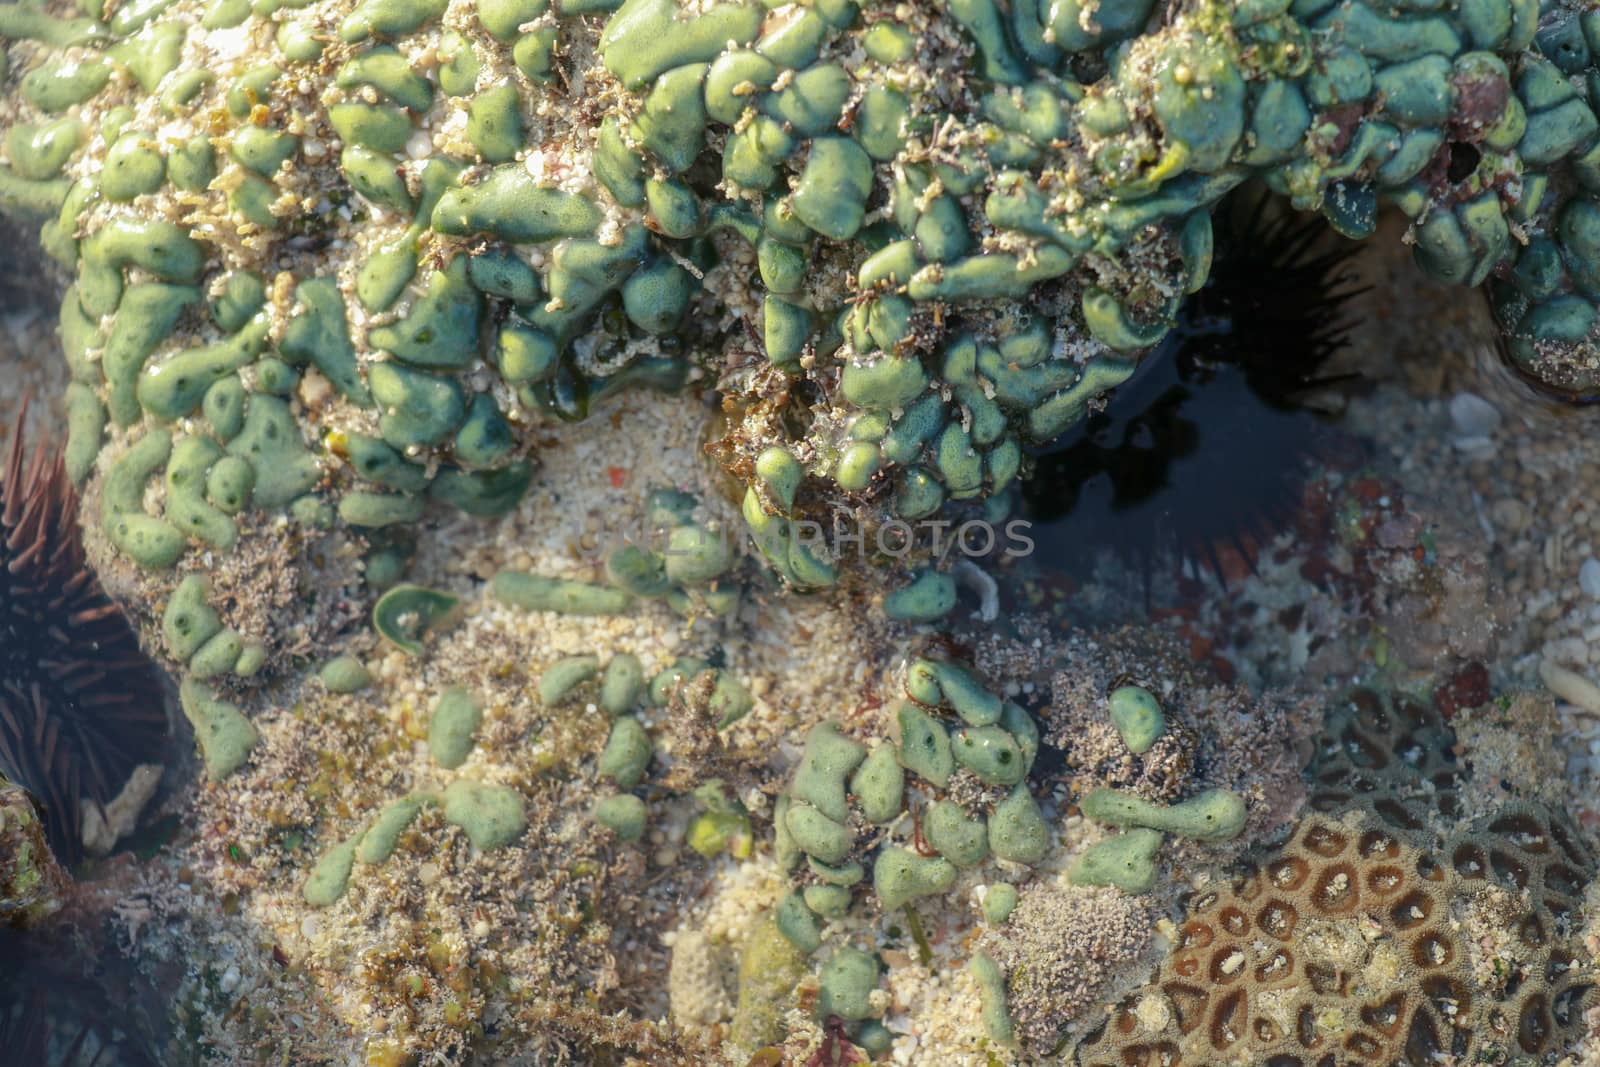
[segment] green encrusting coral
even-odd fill
[[[1417,261],[1440,279],[1474,285],[1487,279],[1515,361],[1532,377],[1578,395],[1600,388],[1591,368],[1600,241],[1600,121],[1575,81],[1592,72],[1600,15],[1526,0],[1482,0],[1445,11],[1377,8],[1359,0],[1235,4],[1194,0],[1149,32],[1139,2],[1088,19],[1075,3],[1013,12],[980,0],[932,8],[927,27],[888,26],[841,2],[768,25],[758,4],[731,1],[689,13],[667,0],[478,10],[481,39],[442,28],[443,5],[369,0],[342,12],[340,62],[321,67],[322,44],[292,9],[218,2],[197,25],[156,4],[117,10],[104,22],[7,7],[0,33],[43,45],[15,80],[22,117],[7,133],[0,196],[11,210],[43,216],[45,245],[77,275],[61,315],[75,380],[73,474],[86,476],[106,426],[147,447],[113,464],[125,483],[161,476],[176,489],[163,515],[145,514],[136,485],[108,495],[102,516],[117,547],[146,568],[169,568],[191,544],[228,552],[244,508],[317,515],[328,462],[287,400],[313,370],[355,407],[376,406],[381,439],[416,462],[414,484],[341,493],[339,517],[366,531],[415,524],[429,498],[484,516],[511,508],[531,477],[517,429],[530,411],[577,419],[603,394],[628,382],[678,386],[688,373],[679,351],[635,342],[674,336],[706,289],[711,233],[735,234],[755,255],[749,301],[768,361],[816,400],[792,428],[826,414],[836,428],[805,443],[762,415],[735,430],[729,465],[749,484],[743,513],[762,555],[794,586],[828,586],[841,574],[804,528],[813,485],[859,494],[888,484],[884,513],[921,519],[948,502],[999,496],[1021,474],[1024,446],[1057,435],[1130,374],[1210,270],[1210,206],[1250,176],[1357,237],[1370,234],[1380,202],[1412,216]],[[335,201],[401,224],[362,259],[353,294],[368,314],[403,309],[361,331],[334,270],[297,278],[265,300],[270,253],[215,280],[221,249],[206,229],[180,226],[156,206],[174,190],[201,198],[266,250],[344,225],[284,191],[305,167],[318,122],[338,140]],[[630,106],[598,115],[584,183],[533,160],[531,117],[557,94],[556,43],[593,17],[599,61],[635,95]],[[616,560],[619,584],[642,597],[714,588],[713,609],[728,610],[723,557],[707,543],[667,555],[667,593],[638,592],[658,579],[649,557]],[[189,43],[273,16],[275,45],[227,77],[186,67]],[[920,86],[918,64],[947,30],[975,46],[962,109]],[[893,618],[938,619],[955,601],[950,576],[926,570],[884,601]],[[812,282],[819,241],[843,247],[856,296],[830,304]],[[102,102],[124,78],[188,133],[172,134]],[[419,121],[443,96],[463,101],[461,138],[442,144]],[[626,602],[569,588],[519,596],[582,611],[624,610]],[[307,83],[321,100],[310,123],[287,123],[283,107]],[[436,40],[437,68],[418,61],[406,41]],[[515,67],[520,81],[478,82],[491,64]],[[932,160],[923,149],[934,131],[958,149]],[[477,366],[493,367],[510,391],[485,388]],[[1047,309],[1034,298],[1049,285],[1067,295]],[[642,222],[616,222],[617,207],[644,213]],[[838,62],[859,41],[861,62]]]
[[[623,387],[715,383],[724,400],[716,454],[735,477],[743,524],[762,560],[791,587],[817,590],[858,572],[832,555],[816,518],[842,504],[877,526],[958,513],[1001,519],[1030,447],[1062,433],[1132,374],[1211,271],[1213,204],[1252,178],[1355,238],[1372,234],[1380,204],[1409,215],[1416,261],[1437,279],[1488,288],[1514,361],[1531,378],[1578,396],[1600,392],[1600,122],[1594,113],[1600,12],[1533,0],[1379,6],[1364,0],[1281,0],[1034,4],[955,0],[896,10],[832,0],[780,11],[748,0],[489,0],[448,13],[445,0],[358,0],[304,12],[298,0],[213,0],[203,11],[146,0],[69,18],[30,4],[0,4],[9,71],[0,210],[39,228],[42,246],[73,278],[60,306],[72,480],[90,483],[103,539],[162,592],[160,632],[207,775],[222,780],[249,761],[259,734],[230,698],[274,653],[195,572],[193,555],[233,556],[242,543],[304,544],[329,528],[362,544],[377,633],[426,665],[462,597],[400,582],[416,532],[452,509],[482,520],[510,512],[533,482],[537,445]],[[1031,713],[967,666],[914,658],[881,724],[817,725],[771,814],[775,854],[794,882],[747,946],[733,1031],[752,1048],[775,1040],[813,953],[821,965],[819,1011],[845,1019],[864,1048],[889,1040],[870,1010],[880,964],[867,952],[823,942],[825,924],[876,906],[921,935],[916,905],[972,876],[1015,878],[1050,855],[1055,831],[1035,792],[1040,735]],[[543,664],[536,691],[547,712],[596,690],[603,716],[586,723],[603,789],[587,813],[624,843],[642,840],[685,739],[651,737],[664,716],[692,712],[725,730],[757,702],[713,652],[646,673],[637,657],[581,655]],[[647,507],[663,542],[607,554],[604,584],[501,570],[486,590],[496,605],[523,611],[615,616],[659,600],[685,615],[733,613],[746,575],[710,507],[665,489]],[[442,792],[404,795],[324,850],[302,886],[308,904],[338,901],[362,864],[383,863],[428,808],[484,851],[514,844],[529,827],[522,791],[462,776],[484,722],[478,699],[460,686],[438,694],[427,743]],[[1220,842],[1243,832],[1243,799],[1220,789],[1165,804],[1103,789],[1080,799],[1083,814],[1122,831],[1078,855],[1071,881],[1149,891],[1164,833]],[[934,624],[955,610],[957,582],[920,554],[879,601],[893,623]],[[705,858],[748,852],[752,811],[720,787],[694,797],[688,844]],[[1128,753],[1149,753],[1166,735],[1161,700],[1140,686],[1111,691],[1107,709]],[[972,958],[991,1041],[1013,1039],[994,961]],[[364,664],[342,655],[317,672],[328,692],[356,695],[372,681]],[[196,70],[225,35],[255,42],[249,58]],[[1018,894],[993,884],[984,917],[1005,923]]]

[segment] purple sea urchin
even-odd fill
[[[108,1048],[102,1045],[90,1058],[87,1047],[92,1036],[91,1028],[83,1027],[62,1050],[60,1060],[50,1060],[51,1030],[46,1012],[47,997],[41,990],[34,990],[23,1001],[0,1008],[0,1048],[4,1048],[8,1063],[41,1067],[51,1067],[58,1063],[64,1067],[97,1067]]]
[[[1217,258],[1210,281],[1185,307],[1178,327],[1143,364],[1138,374],[1116,390],[1105,410],[1083,421],[1036,457],[1036,474],[1022,492],[1038,526],[1040,552],[1053,565],[1075,570],[1090,563],[1100,549],[1110,549],[1148,576],[1156,560],[1166,555],[1222,573],[1219,554],[1230,547],[1251,561],[1260,545],[1283,527],[1298,502],[1307,464],[1324,446],[1323,430],[1310,396],[1331,381],[1326,364],[1344,343],[1349,327],[1347,301],[1358,292],[1345,269],[1356,245],[1335,239],[1320,221],[1286,213],[1262,222],[1257,199],[1242,198],[1219,220]]]
[[[156,1052],[165,1038],[149,1024],[148,1011],[152,990],[124,961],[100,955],[107,946],[84,926],[71,920],[44,933],[0,931],[0,1062],[9,1067],[151,1067],[175,1061]]]
[[[65,863],[81,855],[81,799],[103,805],[113,799],[137,764],[159,761],[167,723],[156,672],[118,606],[108,598],[86,560],[78,527],[78,498],[67,477],[61,452],[41,447],[24,461],[25,406],[13,429],[11,449],[0,477],[0,774],[29,790],[41,808],[52,848]]]

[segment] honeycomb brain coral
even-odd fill
[[[1563,815],[1541,805],[1513,801],[1446,834],[1433,833],[1417,815],[1423,804],[1453,808],[1453,790],[1434,788],[1437,761],[1416,738],[1449,739],[1449,730],[1421,706],[1364,692],[1333,714],[1323,764],[1347,766],[1351,752],[1410,754],[1381,764],[1389,790],[1361,798],[1314,796],[1311,804],[1329,809],[1304,816],[1286,844],[1246,864],[1226,888],[1204,891],[1193,900],[1153,983],[1128,997],[1077,1050],[1081,1066],[1245,1062],[1277,1067],[1332,1067],[1339,1064],[1402,1064],[1550,1062],[1583,1032],[1583,1014],[1596,1000],[1577,936],[1583,893],[1596,871],[1595,858]],[[1387,745],[1369,749],[1350,743],[1360,722],[1372,737],[1387,726]]]
[[[1273,1067],[1323,1067],[1351,1063],[1427,1065],[1443,1062],[1495,1063],[1519,1056],[1541,1058],[1574,1037],[1594,987],[1568,974],[1576,960],[1570,934],[1593,861],[1556,816],[1528,806],[1476,825],[1452,841],[1443,856],[1424,850],[1370,814],[1307,817],[1279,853],[1226,888],[1197,898],[1154,985],[1126,1003],[1079,1050],[1083,1067],[1211,1062],[1220,1053]],[[1511,934],[1503,944],[1470,942],[1487,917]]]

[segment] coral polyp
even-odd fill
[[[82,855],[83,804],[102,808],[116,797],[137,764],[161,762],[167,731],[165,704],[157,673],[119,607],[107,597],[86,560],[78,529],[78,497],[67,478],[63,454],[42,446],[25,458],[26,407],[15,423],[0,486],[0,775],[29,790],[41,805],[52,849],[67,863]]]

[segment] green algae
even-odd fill
[[[197,667],[196,662],[212,642],[226,634],[220,616],[208,603],[210,589],[208,581],[200,575],[189,575],[179,583],[169,598],[162,616],[161,631],[167,651],[175,659],[190,666],[189,676],[202,678],[221,672],[206,669],[207,664]],[[214,660],[223,654],[224,645],[211,653],[209,659]],[[229,662],[223,669],[230,669],[233,663]]]
[[[501,602],[527,611],[548,611],[577,615],[606,615],[624,613],[631,605],[631,597],[625,591],[578,581],[551,578],[503,569],[495,575],[490,585],[492,595]]]
[[[1008,1010],[1005,978],[1000,968],[988,954],[981,952],[974,954],[969,961],[967,969],[978,984],[980,992],[982,1017],[985,1031],[992,1040],[1005,1045],[1013,1044],[1015,1040],[1015,1027]]]
[[[378,438],[359,434],[345,435],[342,441],[344,455],[362,478],[387,488],[407,492],[417,492],[427,488],[429,483],[425,468],[406,460],[403,455]]]
[[[120,296],[117,313],[101,360],[107,384],[107,410],[118,426],[126,428],[132,425],[142,414],[137,397],[137,384],[145,363],[158,345],[170,335],[181,313],[198,300],[198,291],[191,286],[151,282],[136,285]]]
[[[519,98],[516,88],[510,85],[499,85],[482,91],[474,97],[469,108],[466,136],[475,146],[483,159],[491,163],[502,163],[513,159],[522,145],[524,133],[519,108]]]
[[[599,758],[597,769],[601,777],[609,779],[622,789],[632,789],[643,780],[654,750],[649,734],[637,718],[630,715],[618,716],[612,723],[605,746]]]
[[[813,727],[807,736],[805,747],[788,793],[792,797],[811,807],[836,824],[845,822],[849,815],[846,793],[846,782],[850,774],[865,759],[865,749],[858,743],[840,734],[834,724],[825,722]]]
[[[988,690],[970,671],[956,664],[938,661],[918,660],[908,672],[908,692],[920,703],[927,705],[942,705],[947,703],[971,727],[984,727],[992,725],[1001,719],[1004,703],[1001,698]],[[920,692],[912,690],[912,678],[918,667],[926,672],[927,681]]]
[[[634,708],[645,691],[645,684],[642,665],[638,658],[630,654],[623,653],[614,656],[607,662],[602,680],[599,701],[601,707],[612,717],[623,715]]]
[[[936,163],[894,163],[912,120],[900,86],[824,58],[825,45],[857,18],[853,5],[833,3],[767,24],[756,5],[719,4],[689,16],[663,0],[629,0],[604,19],[601,61],[639,94],[627,120],[601,115],[594,173],[623,204],[648,207],[655,234],[627,225],[621,242],[596,239],[604,213],[589,197],[551,187],[511,159],[522,147],[521,100],[508,84],[477,87],[478,55],[457,32],[440,35],[441,88],[468,98],[469,137],[488,164],[422,209],[407,237],[371,259],[358,297],[372,309],[390,307],[415,270],[422,230],[535,244],[555,240],[554,261],[484,294],[518,302],[530,332],[501,347],[509,378],[526,383],[556,379],[537,393],[560,412],[581,415],[586,400],[558,355],[604,298],[619,293],[627,320],[649,333],[674,331],[696,290],[690,246],[709,225],[731,227],[752,242],[767,294],[761,314],[773,361],[794,368],[809,344],[828,361],[827,310],[804,298],[812,236],[862,243],[862,302],[845,316],[841,394],[883,421],[840,452],[808,457],[805,472],[858,492],[889,473],[902,515],[930,515],[943,499],[996,493],[1018,475],[1023,439],[1049,437],[1082,415],[1091,399],[1132,372],[1133,360],[1055,361],[1024,351],[1051,332],[1043,320],[970,350],[961,334],[926,366],[897,354],[919,303],[1026,297],[1032,285],[1075,269],[1085,253],[1114,256],[1151,225],[1172,231],[1184,291],[1203,283],[1211,246],[1205,210],[1235,181],[1240,160],[1304,207],[1320,207],[1340,225],[1360,225],[1354,205],[1389,196],[1420,217],[1417,258],[1436,275],[1473,284],[1513,251],[1495,196],[1475,194],[1422,213],[1427,194],[1409,187],[1447,114],[1441,103],[1463,79],[1512,90],[1485,124],[1485,146],[1543,166],[1568,157],[1582,170],[1595,121],[1561,63],[1532,57],[1515,75],[1489,51],[1463,52],[1461,26],[1471,22],[1474,48],[1494,50],[1512,37],[1480,13],[1402,20],[1358,4],[1334,22],[1318,10],[1262,12],[1229,37],[1200,28],[1218,15],[1205,4],[1155,33],[1155,53],[1174,60],[1144,81],[1117,67],[1090,92],[1036,74],[1057,64],[1061,48],[1103,49],[1141,29],[1140,4],[1088,19],[1082,5],[1062,2],[1046,13],[1007,13],[985,0],[964,0],[948,12],[975,46],[976,138]],[[438,0],[365,0],[339,28],[345,41],[368,43],[332,68],[328,118],[346,144],[341,162],[362,194],[404,213],[415,203],[391,164],[432,102],[432,81],[387,39],[432,26],[443,12]],[[280,227],[271,176],[298,151],[296,135],[262,122],[256,108],[281,106],[291,78],[278,63],[259,63],[222,90],[231,115],[248,121],[218,140],[251,175],[232,187],[228,202],[255,226]],[[455,448],[467,470],[503,463],[503,442],[463,431],[468,401],[452,378],[408,378],[379,363],[386,436],[399,448]],[[103,197],[140,196],[160,180],[161,154],[174,184],[198,190],[216,171],[187,159],[205,138],[155,149],[130,124],[131,107],[107,116]],[[113,26],[137,34],[111,51],[147,94],[183,76],[189,101],[208,75],[179,67],[187,25],[163,19],[164,0],[150,0],[115,11]],[[1082,315],[1091,333],[1118,350],[1146,346],[1170,326],[1172,306],[1093,284],[1083,289]],[[798,535],[789,500],[780,516],[746,501],[746,517],[767,560],[796,587],[831,584],[837,572]],[[154,231],[119,251],[96,232],[84,239],[80,297],[94,317],[117,310],[126,269],[167,253]],[[527,0],[478,12],[530,78],[549,78],[553,34],[543,2]],[[772,189],[752,209],[708,202],[687,178],[715,123],[737,125],[722,154],[723,173],[745,189]],[[1059,152],[1076,166],[1075,126],[1108,199],[1050,211],[1038,177]],[[52,108],[105,84],[107,63],[42,63],[22,78],[23,97]],[[1546,339],[1579,340],[1582,298],[1547,288],[1522,306],[1497,297],[1497,307]],[[458,320],[425,305],[409,338],[447,336],[418,359],[457,369],[473,354],[471,298],[455,304]],[[1309,128],[1312,112],[1377,99],[1341,160]],[[126,366],[150,355],[120,313],[110,416],[129,426]],[[908,63],[918,50],[915,33],[873,22],[858,33],[874,63]],[[364,390],[354,357],[330,334],[282,353],[340,353],[336,384],[351,397]],[[55,40],[95,38],[97,28],[12,13],[17,33]],[[64,126],[26,156],[37,173],[55,173],[74,139]],[[1311,64],[1284,45],[1303,25],[1331,35],[1325,63]],[[1142,117],[1158,127],[1160,155],[1127,167],[1130,133]],[[989,229],[1042,242],[1029,252],[978,250],[972,236]],[[203,27],[241,26],[254,8],[219,0],[204,14]],[[47,207],[60,202],[65,186],[31,188],[19,182],[52,182],[17,172],[9,187]],[[869,234],[860,231],[883,162],[888,214]],[[470,510],[486,483],[452,474],[444,483]],[[402,328],[386,322],[378,339],[404,360]],[[1369,163],[1380,177],[1375,190],[1348,180]],[[52,247],[71,245],[72,220],[58,220]],[[269,391],[293,388],[293,375],[275,374]],[[497,409],[470,401],[491,427]],[[157,281],[189,284],[156,268]]]
[[[228,515],[210,504],[205,498],[207,473],[222,456],[222,448],[206,437],[194,435],[181,437],[174,443],[166,468],[166,489],[165,516],[178,530],[224,552],[232,548],[238,537],[237,527]]]
[[[998,883],[989,886],[982,903],[982,911],[985,919],[988,923],[997,925],[1006,922],[1019,902],[1019,894],[1015,886],[1008,883]]]
[[[93,468],[102,445],[106,413],[97,395],[85,385],[74,381],[67,386],[64,400],[68,430],[68,439],[64,454],[65,469],[69,480],[76,486],[81,486]]]
[[[22,78],[20,89],[23,97],[40,110],[49,113],[59,113],[92,97],[105,87],[111,76],[112,66],[97,58],[91,58],[83,62],[47,63],[35,68]]]
[[[903,848],[891,847],[881,851],[874,865],[873,888],[884,911],[894,911],[916,898],[945,892],[953,886],[958,873],[955,865],[941,857],[923,857]]]
[[[364,0],[339,25],[339,36],[348,43],[358,43],[374,36],[390,37],[408,34],[437,19],[445,12],[446,0]]]
[[[900,763],[908,770],[938,787],[943,788],[955,770],[956,764],[948,733],[942,723],[911,703],[901,703],[896,712],[896,724],[898,731],[898,752]]]
[[[430,793],[411,796],[392,802],[381,810],[371,824],[360,836],[354,857],[364,864],[372,865],[386,862],[397,846],[401,837],[409,828],[424,807],[438,804],[438,798]]]
[[[721,779],[712,779],[694,790],[695,800],[704,806],[690,822],[685,840],[696,853],[708,859],[725,854],[741,860],[749,857],[755,845],[750,817],[743,804],[728,795]]]
[[[307,904],[315,908],[325,908],[337,902],[346,892],[355,861],[356,851],[361,841],[360,835],[327,849],[313,868],[303,886],[302,895]]]
[[[871,822],[880,824],[889,822],[898,816],[902,809],[904,785],[904,773],[894,745],[881,742],[862,760],[851,781],[851,789],[864,816]]]
[[[486,471],[462,471],[451,467],[441,470],[428,489],[432,499],[456,508],[469,515],[481,518],[490,518],[504,514],[513,509],[525,493],[532,481],[533,465],[525,460],[516,460],[502,468]]]
[[[396,170],[392,157],[357,143],[344,147],[340,157],[340,168],[354,189],[369,200],[389,210],[408,215],[414,211],[416,206],[404,179]],[[389,305],[415,270],[414,252],[412,265],[398,285],[391,286],[397,291],[386,300],[375,297],[362,297],[363,304],[374,310],[381,310]],[[374,278],[370,260],[363,268],[361,275],[369,291],[378,284]],[[403,244],[400,249],[409,249],[409,245]]]
[[[356,102],[345,102],[328,108],[328,120],[344,143],[362,146],[378,153],[398,153],[404,150],[414,131],[413,124],[404,112],[394,107]]]
[[[295,298],[300,306],[286,329],[278,350],[293,363],[310,363],[323,373],[345,397],[364,406],[370,399],[367,386],[362,379],[355,350],[349,336],[344,303],[334,277],[319,277],[302,281],[295,289]]]
[[[872,188],[872,160],[852,139],[838,137],[819,137],[813,142],[810,155],[792,197],[793,210],[800,220],[823,236],[836,240],[851,238],[861,226],[867,200]]]
[[[989,849],[985,822],[980,818],[968,818],[966,812],[958,805],[948,800],[941,800],[926,808],[924,819],[924,831],[931,847],[958,867],[968,867],[980,863],[987,857]]]
[[[637,841],[642,837],[646,824],[647,813],[643,800],[630,794],[615,794],[598,800],[593,808],[592,814],[596,820],[614,832],[620,840],[627,842]]]
[[[601,55],[607,67],[630,88],[637,88],[682,65],[707,62],[721,53],[729,42],[748,43],[756,37],[762,18],[757,6],[727,3],[714,5],[691,18],[679,19],[673,0],[627,0],[608,21],[600,40]]]
[[[248,504],[255,485],[255,472],[253,466],[241,457],[224,455],[218,458],[208,471],[206,477],[206,499],[225,515],[236,515]]]
[[[256,126],[245,126],[236,131],[230,142],[229,152],[237,162],[261,176],[270,178],[278,171],[279,167],[296,155],[300,145],[299,138],[284,132]]]
[[[832,954],[822,968],[819,977],[818,1014],[822,1019],[834,1015],[847,1020],[862,1020],[876,1015],[870,1003],[870,994],[878,987],[880,966],[877,958],[860,950],[849,947],[841,947]]]
[[[379,598],[373,609],[373,623],[379,634],[404,651],[414,656],[423,654],[422,638],[451,621],[460,602],[460,597],[415,585],[400,585],[392,588]]]
[[[837,865],[845,861],[853,848],[853,840],[847,826],[833,820],[807,804],[791,803],[785,816],[785,824],[791,839],[801,851],[827,865]]]
[[[816,916],[805,903],[802,892],[793,889],[779,903],[774,912],[774,920],[778,930],[789,944],[809,955],[821,946],[821,929]]]
[[[211,638],[192,656],[187,665],[189,676],[199,680],[207,680],[236,670],[236,665],[245,652],[246,642],[244,636],[231,629],[225,629]]]
[[[1204,841],[1226,840],[1238,836],[1247,818],[1245,803],[1237,794],[1224,790],[1209,790],[1175,805],[1161,805],[1129,793],[1111,789],[1098,789],[1086,796],[1080,804],[1086,817],[1119,826],[1148,828]]]
[[[1130,751],[1140,754],[1148,751],[1165,730],[1165,721],[1160,704],[1153,695],[1143,688],[1129,685],[1114,689],[1108,699],[1110,718]]]
[[[1037,864],[1049,852],[1052,836],[1049,826],[1024,782],[1013,787],[1008,796],[994,807],[988,823],[990,849],[995,856],[1001,859],[1024,864]]]
[[[711,668],[706,661],[693,657],[681,657],[658,673],[650,682],[647,693],[650,704],[656,707],[663,707],[668,704],[679,687]]]
[[[1114,886],[1126,892],[1136,894],[1148,892],[1154,886],[1157,873],[1154,860],[1163,836],[1154,829],[1134,828],[1091,846],[1076,860],[1068,875],[1073,884],[1095,886]]]
[[[758,919],[741,953],[738,974],[738,995],[731,1028],[733,1040],[742,1048],[759,1048],[781,1039],[786,1012],[796,998],[796,990],[807,975],[807,951],[798,947],[783,933],[777,920],[768,914]]]
[[[246,459],[255,471],[253,501],[258,507],[269,510],[283,507],[310,491],[322,477],[316,457],[303,443],[299,426],[286,403],[277,397],[256,393],[249,397],[240,429],[225,448],[228,454]]]
[[[409,524],[420,518],[424,509],[423,499],[403,495],[353,491],[340,500],[338,512],[340,519],[351,526],[372,529],[398,524]]]
[[[959,764],[990,785],[1012,785],[1020,781],[1027,772],[1027,763],[1015,738],[1004,728],[997,726],[964,727],[956,731],[952,738],[951,751]]]
[[[504,459],[515,445],[511,429],[492,397],[486,393],[479,393],[469,402],[466,416],[452,443],[453,452],[458,461],[469,467],[491,467]]]
[[[271,322],[266,315],[257,315],[226,339],[180,352],[141,370],[135,389],[136,398],[147,413],[158,418],[171,421],[190,414],[199,406],[212,386],[253,361],[263,352]]]
[[[366,688],[371,682],[371,675],[363,663],[354,656],[346,654],[331,659],[318,670],[318,678],[330,692],[338,694],[354,693]]]
[[[32,181],[39,181],[56,177],[83,141],[85,133],[82,123],[71,116],[35,124],[15,124],[7,132],[5,140],[6,154],[13,170],[20,178]]]
[[[440,444],[458,428],[465,415],[465,399],[460,386],[455,380],[415,370],[392,362],[373,364],[368,371],[368,380],[373,396],[383,411],[379,425],[383,438],[396,448],[402,450]]]
[[[482,720],[482,711],[478,701],[462,686],[451,686],[442,693],[435,702],[431,714],[428,733],[428,745],[433,761],[442,768],[453,770],[461,766],[476,745],[475,736]]]
[[[823,884],[807,886],[802,892],[802,900],[808,910],[825,919],[837,919],[846,914],[853,896],[846,887]]]
[[[142,498],[147,480],[168,461],[171,451],[171,435],[162,431],[151,431],[134,442],[111,466],[106,475],[102,490],[102,520],[112,544],[140,566],[151,569],[164,569],[173,565],[185,546],[184,537],[170,523],[143,513]]]
[[[476,84],[481,65],[470,42],[454,31],[449,31],[441,35],[437,53],[441,61],[438,73],[440,87],[447,96],[456,97],[464,96],[471,92]]]
[[[432,102],[432,87],[430,82],[412,68],[403,54],[391,46],[380,45],[354,56],[341,66],[334,79],[334,84],[343,89],[356,89],[362,86],[370,86],[405,108],[417,113],[426,112]]]
[[[207,775],[212,781],[219,781],[228,777],[245,764],[259,739],[257,730],[235,705],[220,699],[216,692],[197,681],[185,679],[179,686],[180,702],[185,717],[193,728]]]
[[[521,795],[509,787],[457,778],[442,793],[442,808],[445,821],[463,829],[474,848],[489,851],[509,845],[522,835],[528,825]]]
[[[576,688],[599,675],[599,659],[592,655],[579,655],[562,659],[548,667],[541,676],[539,686],[540,701],[547,707],[554,707],[564,702]]]
[[[574,237],[592,234],[601,221],[599,211],[587,198],[538,186],[525,168],[513,163],[494,168],[484,180],[472,186],[448,190],[440,199],[432,214],[431,227],[442,233],[454,235],[484,234],[512,243],[536,243],[560,237]]]

